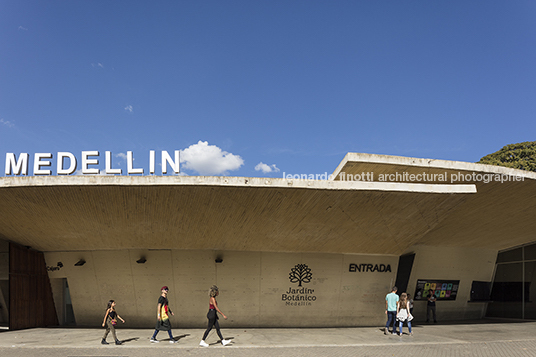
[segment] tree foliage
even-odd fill
[[[289,274],[289,278],[290,282],[294,283],[298,282],[300,287],[302,286],[302,282],[308,283],[311,281],[312,277],[311,269],[305,264],[299,264],[292,268],[290,273]]]
[[[526,142],[507,145],[498,151],[494,153],[484,156],[478,163],[501,166],[523,170],[536,172],[536,141]]]

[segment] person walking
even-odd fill
[[[217,313],[220,313],[225,320],[227,317],[219,308],[217,304],[216,298],[219,294],[219,290],[217,286],[213,285],[209,290],[209,310],[207,314],[208,322],[208,327],[204,334],[199,346],[206,347],[210,346],[205,341],[213,327],[215,327],[218,335],[221,341],[221,344],[224,346],[230,343],[230,340],[225,340],[221,334],[220,327],[218,321],[218,317]]]
[[[405,320],[409,330],[409,335],[413,335],[412,332],[411,319],[412,321],[413,317],[410,312],[410,304],[408,299],[408,295],[406,293],[402,293],[399,301],[397,304],[397,319],[399,322],[399,335],[402,336],[403,334],[403,324]]]
[[[436,312],[436,301],[437,299],[433,290],[430,289],[429,292],[429,297],[428,295],[426,322],[428,323],[430,319],[430,313],[432,313],[433,317],[434,323],[437,323]]]
[[[114,300],[109,300],[103,322],[101,327],[106,327],[106,330],[102,339],[101,344],[105,345],[109,344],[106,340],[110,330],[117,346],[122,344],[122,342],[118,340],[116,335],[115,326],[117,323],[117,319],[118,319],[125,323],[125,321],[122,317],[118,315],[115,309],[116,304]]]
[[[393,330],[392,334],[395,335],[397,334],[396,329],[396,324],[397,304],[399,300],[399,296],[396,294],[397,290],[396,285],[392,289],[391,293],[386,295],[386,308],[387,322],[385,326],[384,333],[387,335],[389,332],[389,327],[392,321],[393,326]]]
[[[157,321],[155,331],[149,342],[156,343],[160,342],[156,338],[157,334],[161,331],[167,331],[170,339],[170,343],[176,343],[171,330],[171,325],[169,315],[173,316],[174,314],[169,307],[169,302],[167,296],[170,289],[166,286],[161,287],[161,295],[159,298],[157,308]]]
[[[409,294],[407,294],[407,298],[409,303],[409,306],[410,314],[413,315],[414,302],[412,298],[411,300],[411,295]]]

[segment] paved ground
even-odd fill
[[[145,329],[129,329],[117,328],[118,337],[124,342],[121,346],[99,344],[104,329],[58,328],[42,328],[17,331],[0,332],[0,357],[19,356],[108,356],[112,357],[127,356],[261,356],[299,357],[326,356],[416,356],[422,357],[465,356],[483,357],[488,356],[536,356],[536,322],[515,322],[492,320],[483,320],[475,322],[470,322],[429,325],[419,325],[415,327],[413,337],[405,334],[401,337],[392,335],[385,336],[379,327],[344,328],[290,329],[221,329],[225,337],[234,341],[229,345],[224,347],[220,345],[214,332],[206,339],[211,345],[207,349],[198,346],[203,329],[173,330],[178,343],[170,344],[166,334],[160,333],[161,343],[151,344],[149,340],[153,330]],[[111,342],[111,336],[107,339]]]

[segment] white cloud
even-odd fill
[[[19,26],[18,28],[19,30],[28,31],[28,29],[22,26]]]
[[[255,166],[255,170],[258,171],[262,171],[263,173],[278,172],[281,170],[274,165],[276,164],[268,165],[261,162]]]
[[[127,105],[124,109],[129,112],[132,113],[133,111],[133,106],[131,105]]]
[[[240,156],[223,151],[218,147],[214,145],[209,145],[208,142],[200,141],[181,151],[180,158],[184,168],[196,171],[201,175],[215,175],[224,174],[228,171],[237,170],[243,165],[244,161]]]
[[[2,119],[0,119],[0,124],[2,124],[10,128],[14,127],[14,124],[12,122]]]
[[[124,160],[128,159],[127,158],[127,155],[124,153],[119,153],[115,155],[115,156]]]

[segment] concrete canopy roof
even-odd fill
[[[399,255],[415,244],[481,247],[501,249],[535,240],[535,221],[536,175],[522,171],[525,181],[502,183],[439,184],[421,183],[296,180],[264,178],[183,176],[45,176],[0,178],[0,237],[42,251],[64,251],[130,249],[198,249],[254,251],[383,254]],[[422,168],[395,157],[386,157],[393,162],[377,161],[377,155],[348,154],[335,173],[368,169],[373,164],[386,170]],[[446,162],[456,171],[459,163]],[[443,169],[429,165],[429,169]]]
[[[441,246],[482,247],[500,250],[536,241],[536,172],[532,172],[497,166],[441,160],[354,153],[348,153],[333,174],[334,180],[342,180],[345,176],[366,173],[374,173],[374,179],[378,180],[381,175],[397,175],[401,182],[423,182],[416,181],[418,174],[426,173],[428,179],[433,179],[436,173],[435,180],[426,182],[438,184],[476,184],[477,194],[469,197],[436,226],[421,237],[417,244]],[[437,181],[441,174],[445,174],[447,181]],[[409,180],[411,174],[415,175],[413,180]],[[509,180],[503,182],[499,181],[501,178]],[[485,178],[492,179],[486,183]]]

